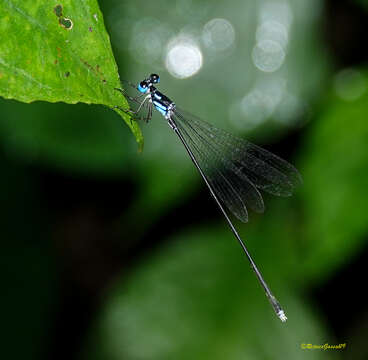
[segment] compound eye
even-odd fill
[[[155,74],[151,74],[150,77],[151,82],[154,83],[158,83],[160,82],[160,78],[159,75]]]
[[[148,85],[146,81],[141,81],[143,82],[140,82],[137,88],[139,92],[140,91],[142,93],[146,93],[148,89]]]

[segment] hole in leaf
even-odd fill
[[[68,30],[71,30],[73,26],[73,21],[72,23],[71,19],[70,19],[63,17],[59,19],[59,24],[63,27]]]
[[[54,8],[54,13],[55,13],[57,17],[61,17],[62,16],[62,12],[63,8],[62,5],[56,5]]]

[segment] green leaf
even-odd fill
[[[141,148],[144,140],[136,122],[132,122],[129,117],[113,106],[127,107],[126,101],[114,88],[120,87],[119,77],[115,60],[111,49],[110,40],[105,28],[102,14],[96,0],[76,0],[50,1],[36,0],[32,1],[14,0],[3,0],[0,6],[0,31],[2,38],[0,45],[0,95],[8,99],[14,99],[27,103],[39,100],[53,102],[100,104],[113,108],[121,115],[134,134]]]
[[[368,228],[368,198],[364,195],[368,180],[368,154],[367,149],[368,127],[367,117],[368,109],[368,93],[365,86],[358,85],[368,83],[368,75],[360,73],[344,83],[344,91],[341,98],[335,96],[331,97],[324,110],[311,128],[307,138],[304,157],[301,167],[304,179],[303,193],[304,197],[306,222],[306,247],[304,254],[305,274],[309,276],[311,281],[321,281],[338,266],[349,260],[363,245]],[[359,93],[355,89],[361,89]]]

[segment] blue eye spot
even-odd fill
[[[137,88],[137,90],[141,92],[142,93],[146,93],[148,88],[146,87],[148,86],[141,86],[141,84],[139,84]]]
[[[150,81],[154,84],[158,83],[160,82],[160,78],[159,75],[155,74],[151,74],[150,77]]]

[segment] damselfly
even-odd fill
[[[131,115],[133,119],[142,119],[148,122],[151,118],[153,107],[164,116],[172,130],[176,133],[207,186],[236,238],[244,251],[277,316],[284,322],[288,320],[281,306],[269,288],[262,275],[252,258],[245,244],[241,238],[225,210],[224,205],[239,219],[246,223],[248,219],[247,207],[257,212],[264,212],[264,205],[260,190],[279,196],[290,196],[296,187],[302,182],[300,174],[292,165],[273,154],[247,141],[232,135],[182,110],[172,101],[154,87],[161,80],[157,74],[152,74],[137,85],[129,84],[138,90],[139,94],[135,97],[128,96],[123,89],[115,89],[120,91],[131,101],[139,105],[136,111],[120,109]],[[139,116],[145,108],[147,113],[143,116]]]

